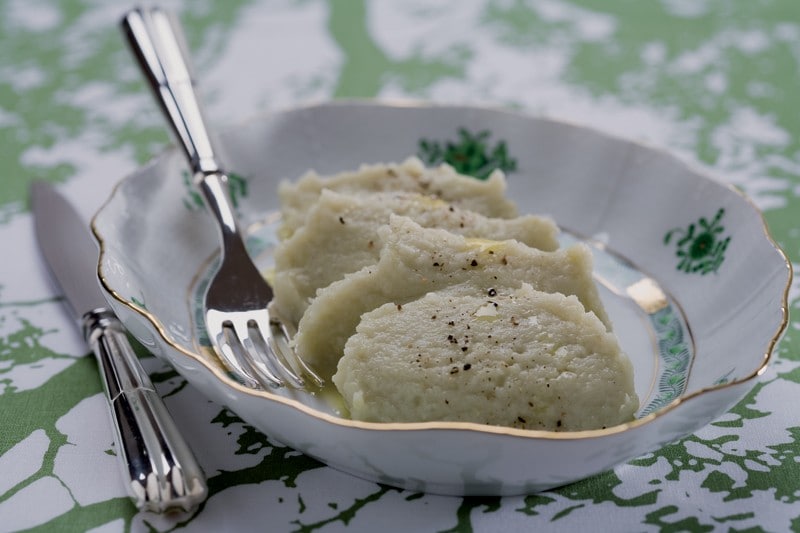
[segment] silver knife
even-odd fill
[[[64,196],[48,183],[36,181],[31,188],[31,200],[38,243],[53,274],[65,295],[70,309],[82,328],[84,337],[96,356],[109,402],[115,436],[129,495],[140,510],[159,512],[181,508],[189,512],[206,499],[208,490],[203,472],[137,358],[129,342],[124,328],[103,297],[96,274],[98,251],[86,225]]]

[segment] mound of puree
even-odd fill
[[[570,431],[608,427],[630,420],[638,406],[631,363],[621,351],[615,337],[593,313],[587,313],[576,297],[536,291],[524,283],[520,289],[502,290],[490,289],[481,295],[452,291],[433,292],[402,306],[389,303],[363,315],[355,333],[348,341],[333,380],[355,419],[378,422],[462,421],[540,430]]]
[[[403,304],[415,300],[427,293],[458,285],[473,286],[482,292],[491,288],[506,287],[518,288],[524,282],[538,290],[577,296],[587,310],[592,311],[608,326],[608,320],[591,276],[592,258],[588,249],[583,243],[551,252],[531,248],[514,240],[498,241],[468,238],[444,230],[423,228],[408,218],[392,215],[389,224],[380,228],[379,232],[384,243],[378,263],[364,268],[318,291],[299,323],[295,343],[299,354],[326,377],[333,374],[348,338],[354,334],[362,315],[386,303]]]
[[[558,228],[550,218],[529,215],[508,219],[487,217],[475,212],[461,209],[445,201],[416,193],[402,192],[387,192],[352,195],[338,193],[325,189],[308,211],[303,225],[278,245],[275,251],[276,276],[274,281],[275,303],[284,313],[284,318],[297,323],[318,290],[362,268],[377,263],[383,244],[378,229],[388,223],[392,214],[407,216],[423,227],[438,227],[464,236],[500,240],[514,239],[531,247],[551,251],[558,248],[557,236]]]
[[[280,238],[289,238],[304,222],[306,213],[325,189],[347,194],[389,191],[415,192],[442,199],[464,209],[471,210],[489,217],[510,218],[518,215],[515,205],[505,197],[506,183],[504,174],[498,170],[492,173],[487,180],[481,181],[458,174],[452,167],[446,164],[431,168],[425,167],[419,159],[412,157],[399,164],[386,164],[364,165],[357,171],[341,173],[324,178],[311,170],[295,182],[284,181],[279,185],[278,192],[282,208],[282,226],[279,231]]]
[[[286,181],[280,184],[282,224],[275,253],[274,308],[287,321],[298,325],[293,345],[304,360],[335,385],[354,419],[381,422],[461,421],[528,429],[567,431],[604,428],[631,420],[638,406],[631,363],[618,344],[592,276],[592,254],[583,243],[559,249],[557,226],[550,218],[532,215],[517,216],[516,206],[505,197],[506,179],[499,170],[483,181],[460,175],[447,165],[427,169],[415,157],[398,164],[378,164],[326,177],[310,172],[294,183]]]

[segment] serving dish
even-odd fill
[[[532,493],[588,477],[695,431],[725,412],[748,391],[765,367],[787,323],[787,297],[792,274],[788,260],[770,236],[760,211],[739,192],[664,151],[584,127],[503,110],[476,107],[360,102],[338,102],[298,108],[253,119],[223,133],[220,139],[233,180],[233,196],[248,233],[248,245],[260,268],[268,271],[278,223],[276,185],[282,179],[295,179],[310,168],[324,174],[354,169],[363,163],[400,161],[413,154],[432,164],[446,160],[463,172],[480,177],[496,166],[507,171],[510,196],[522,212],[550,214],[563,229],[562,242],[586,241],[594,251],[597,284],[622,346],[632,359],[641,406],[632,422],[600,430],[555,433],[460,423],[377,424],[352,421],[341,415],[335,391],[250,390],[228,376],[209,348],[202,325],[202,291],[213,270],[218,244],[214,223],[193,190],[182,156],[172,148],[120,182],[91,225],[101,248],[97,274],[111,306],[136,338],[214,401],[224,404],[257,429],[335,468],[368,479],[416,491],[460,495],[504,495]]]

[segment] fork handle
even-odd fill
[[[208,491],[205,477],[202,470],[141,365],[129,342],[123,326],[110,309],[96,309],[83,316],[83,334],[96,356],[110,407],[117,446],[129,495],[139,509],[158,512],[179,508],[190,511],[204,501]]]
[[[139,8],[127,12],[120,21],[121,29],[154,96],[187,157],[197,185],[218,222],[227,247],[243,247],[236,215],[230,199],[227,176],[221,167],[195,88],[188,59],[188,48],[177,20],[160,8]]]
[[[213,143],[208,131],[201,106],[194,88],[194,82],[186,51],[188,47],[177,20],[166,12],[156,7],[148,8],[138,7],[126,13],[120,21],[121,29],[141,70],[189,161],[192,171],[196,174],[222,173]]]

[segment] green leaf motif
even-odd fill
[[[697,223],[691,223],[685,228],[673,228],[664,235],[664,245],[670,245],[675,238],[676,254],[679,260],[676,268],[680,271],[687,273],[697,273],[704,275],[717,272],[725,258],[725,253],[731,240],[731,236],[723,237],[724,227],[720,224],[725,212],[724,208],[720,208],[709,222],[705,217],[700,217]]]
[[[661,363],[664,369],[659,379],[657,394],[648,404],[641,409],[637,416],[642,417],[657,410],[671,402],[685,391],[688,370],[693,356],[689,346],[684,338],[684,324],[672,306],[668,306],[650,315],[650,319],[657,336]]]
[[[447,163],[461,174],[472,176],[480,180],[486,180],[494,170],[500,169],[505,172],[513,172],[517,167],[517,161],[509,155],[507,146],[505,141],[500,141],[492,147],[487,144],[491,133],[485,130],[473,134],[465,128],[459,128],[457,141],[438,141],[423,139],[419,141],[418,155],[423,162],[431,166]]]
[[[143,309],[147,309],[147,307],[144,302],[143,299],[141,299],[135,296],[132,296],[129,298],[131,302]]]
[[[185,169],[182,173],[182,179],[186,192],[182,202],[187,210],[193,211],[205,208],[205,203],[195,184],[192,175]],[[229,173],[227,182],[231,200],[233,204],[234,208],[238,208],[241,200],[249,195],[247,179],[235,173]]]

